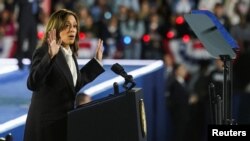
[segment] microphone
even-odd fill
[[[120,75],[125,78],[126,76],[127,78],[127,74],[124,69],[120,64],[116,63],[112,65],[111,70],[115,73],[119,75]]]
[[[132,88],[136,85],[133,79],[133,76],[132,75],[128,75],[125,71],[124,69],[120,64],[116,63],[112,65],[111,70],[115,73],[121,76],[125,79],[125,82],[123,86],[126,90],[127,88],[127,90]],[[131,85],[129,86],[126,85],[129,83],[131,83]]]
[[[119,87],[117,82],[114,82],[113,85],[114,91],[114,95],[118,95],[119,93]]]

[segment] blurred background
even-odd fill
[[[210,55],[188,26],[183,16],[193,10],[201,9],[213,12],[218,19],[237,42],[240,48],[237,53],[237,57],[233,62],[233,117],[240,124],[250,124],[250,74],[250,38],[250,0],[52,0],[0,0],[0,59],[13,58],[18,60],[19,70],[23,69],[23,58],[31,59],[32,53],[42,40],[44,36],[45,27],[50,15],[55,11],[62,8],[70,9],[78,14],[80,19],[80,25],[79,58],[85,59],[93,57],[98,38],[104,39],[104,59],[163,60],[165,67],[164,77],[166,82],[165,95],[166,107],[171,109],[171,80],[177,64],[181,64],[186,73],[182,76],[185,82],[186,102],[188,107],[187,120],[190,129],[188,133],[192,140],[204,140],[203,132],[206,126],[209,122],[208,87],[209,82],[213,82],[216,86],[216,92],[222,93],[223,71],[223,64],[220,60],[212,59]]]

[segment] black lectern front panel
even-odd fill
[[[73,111],[68,113],[68,141],[130,141],[146,141],[146,127],[145,114],[143,108],[143,95],[140,89],[133,89],[127,92],[117,95],[113,95],[87,104]]]

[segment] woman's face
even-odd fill
[[[67,18],[64,29],[61,31],[59,35],[61,40],[62,40],[62,45],[65,47],[69,47],[69,45],[74,44],[77,32],[77,26],[78,28],[77,22],[74,16],[73,15],[69,15],[68,17],[67,15]]]

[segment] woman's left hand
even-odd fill
[[[99,61],[101,62],[102,61],[103,53],[103,40],[99,39],[98,42],[96,52],[95,58]]]

